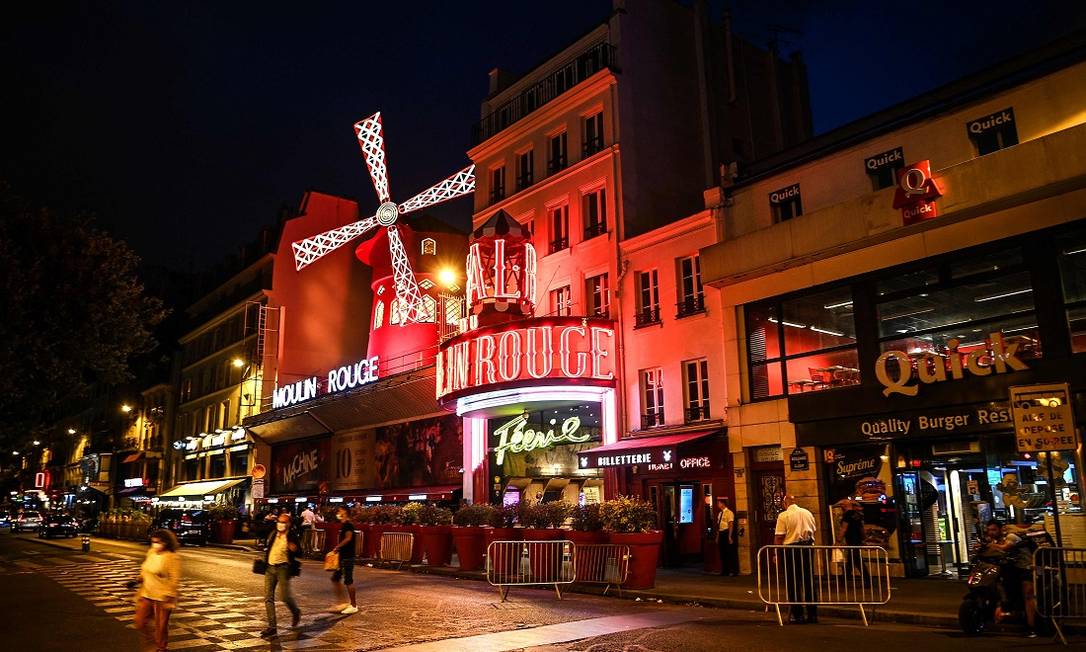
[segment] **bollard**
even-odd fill
[[[82,552],[86,553],[90,552],[90,536],[85,534],[81,538],[81,546]]]

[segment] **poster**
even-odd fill
[[[272,494],[291,493],[304,493],[315,494],[319,491],[320,483],[328,478],[330,467],[331,437],[322,437],[273,446],[272,452]]]
[[[338,432],[332,439],[332,490],[339,491],[372,488],[375,484],[377,474],[374,454],[377,433],[373,430]]]
[[[376,478],[373,487],[379,489],[419,487],[458,484],[462,481],[461,470],[463,458],[462,439],[462,419],[453,414],[381,427],[375,430],[374,453]]]

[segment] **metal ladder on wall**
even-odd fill
[[[247,394],[243,393],[243,407],[251,409],[256,407],[258,412],[262,412],[270,408],[272,397],[259,395],[263,388],[263,375],[265,370],[276,368],[275,362],[278,357],[281,316],[281,308],[270,307],[264,303],[257,301],[248,301],[245,310],[245,336],[253,333],[257,335],[253,359],[254,367],[248,382],[253,384],[251,392]],[[246,395],[251,398],[245,400]]]

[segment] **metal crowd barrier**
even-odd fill
[[[397,568],[402,568],[403,564],[411,561],[414,536],[411,532],[383,532],[378,552],[378,560],[384,562],[392,562],[397,564]]]
[[[621,586],[627,580],[631,556],[629,546],[616,544],[574,544],[574,559],[575,581],[579,583],[597,583],[605,585],[605,596],[611,587],[617,588],[620,598],[622,594]]]
[[[865,626],[869,624],[864,607],[886,604],[891,597],[890,584],[889,553],[879,546],[767,545],[758,550],[757,563],[758,594],[763,603],[774,606],[779,625],[784,625],[780,606],[854,605],[858,607]]]
[[[303,529],[302,534],[301,543],[303,556],[310,559],[323,559],[323,550],[326,534],[324,530],[311,527]]]
[[[566,540],[546,541],[494,541],[488,546],[486,574],[488,583],[498,588],[504,602],[511,586],[542,585],[553,585],[558,599],[562,598],[559,584],[572,584],[575,580],[575,548],[573,542]]]
[[[1052,623],[1062,643],[1066,645],[1067,641],[1060,624],[1066,621],[1086,619],[1086,548],[1054,547],[1043,547],[1036,550],[1033,557],[1034,566],[1033,577],[1038,614]]]

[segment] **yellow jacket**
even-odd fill
[[[157,601],[177,601],[181,576],[181,569],[180,558],[177,553],[164,550],[160,553],[149,550],[141,567],[141,575],[142,583],[138,596]]]

